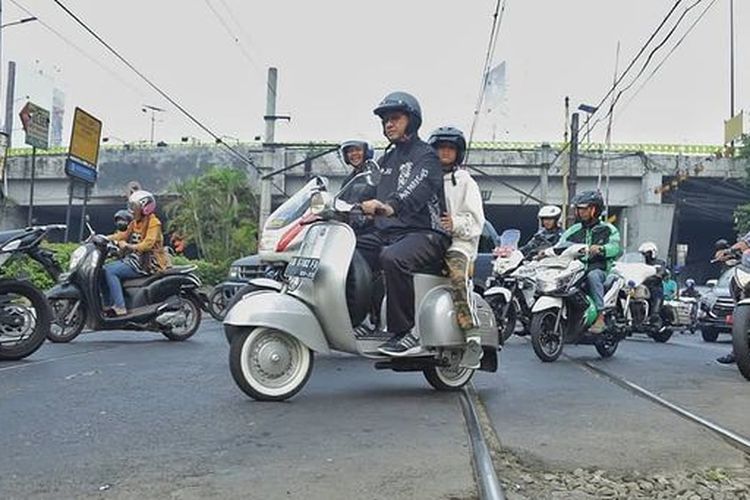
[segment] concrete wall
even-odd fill
[[[643,204],[626,208],[623,210],[620,222],[621,237],[625,239],[625,251],[637,251],[638,246],[645,241],[651,241],[657,244],[661,257],[667,256],[670,246],[670,242],[674,213],[674,205],[667,205]]]

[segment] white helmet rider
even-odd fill
[[[650,259],[656,259],[658,255],[658,248],[656,244],[652,242],[648,241],[641,244],[638,249],[638,252],[644,255],[644,257],[649,258],[650,253]]]
[[[547,205],[541,207],[538,212],[537,217],[539,219],[553,219],[557,221],[559,220],[562,214],[561,210],[558,206],[552,205]]]

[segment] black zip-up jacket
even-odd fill
[[[550,230],[545,229],[547,228],[540,228],[526,244],[522,246],[519,250],[526,258],[534,257],[537,253],[553,246],[558,242],[563,232],[561,228],[557,227]]]
[[[430,230],[448,236],[440,223],[440,215],[446,211],[446,206],[443,187],[443,172],[437,156],[433,148],[416,136],[405,142],[396,144],[379,161],[382,172],[382,176],[377,189],[377,199],[392,206],[396,214],[391,217],[375,217],[375,225],[378,230],[386,232],[406,232],[418,230]]]

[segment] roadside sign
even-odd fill
[[[79,108],[75,108],[69,155],[84,161],[95,167],[98,161],[99,148],[102,125],[101,121]]]
[[[49,111],[28,101],[19,114],[26,135],[25,140],[26,144],[39,149],[48,149],[49,145],[49,137],[50,115]]]
[[[96,183],[97,175],[97,168],[102,122],[80,108],[75,109],[68,159],[65,166],[65,172],[68,176],[90,184]]]
[[[73,157],[69,157],[66,161],[65,168],[65,172],[67,176],[75,178],[90,184],[94,184],[97,178],[97,170]]]
[[[725,121],[725,145],[741,138],[743,134],[750,133],[750,127],[748,127],[748,119],[747,115],[744,111],[740,111],[740,113]]]

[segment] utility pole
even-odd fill
[[[271,190],[272,178],[262,178],[274,169],[274,153],[276,109],[278,70],[274,67],[268,68],[267,85],[266,112],[264,117],[265,125],[265,134],[263,148],[264,152],[263,157],[263,166],[261,172],[260,199],[259,222],[259,230],[262,231],[263,227],[271,212]]]
[[[562,175],[562,192],[563,190],[562,203],[563,219],[564,223],[567,223],[569,210],[568,199],[569,158],[566,154],[562,159],[563,164],[561,169]],[[569,138],[570,98],[566,95],[564,102],[564,127],[563,148],[568,145]]]
[[[166,111],[166,110],[155,106],[144,104],[142,108],[142,112],[146,113],[150,112],[151,114],[150,140],[150,144],[154,146],[155,134],[155,126],[156,120],[155,116],[157,112],[162,113]]]
[[[569,208],[576,194],[577,180],[577,171],[579,152],[578,148],[579,136],[579,113],[573,113],[571,121],[570,144],[570,162],[569,173],[567,181],[567,198],[566,202]],[[568,218],[570,224],[574,218],[574,211],[569,211]]]
[[[15,97],[15,85],[16,63],[13,61],[9,61],[8,66],[8,72],[6,96],[6,100],[5,119],[4,130],[8,137],[8,148],[12,147],[12,130],[13,116]]]
[[[735,43],[734,30],[734,0],[730,0],[730,118],[734,117],[735,113],[735,55],[734,47]]]

